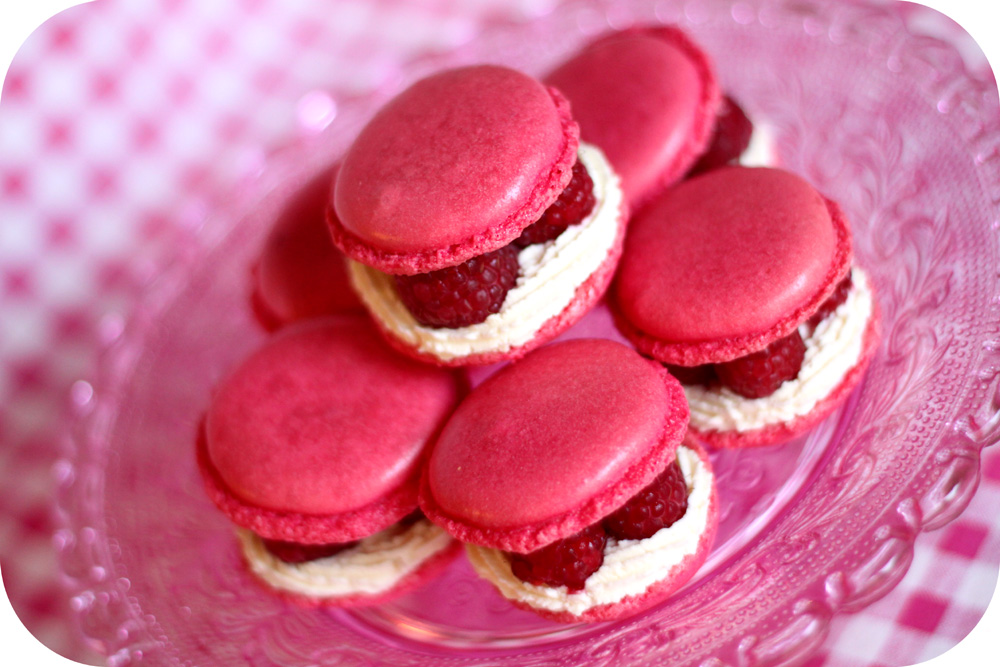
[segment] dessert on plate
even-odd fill
[[[859,382],[874,353],[880,335],[879,310],[874,289],[865,271],[854,264],[850,226],[839,206],[796,175],[779,169],[725,167],[688,180],[654,201],[633,220],[614,290],[617,326],[639,351],[667,365],[683,384],[691,409],[691,431],[714,446],[743,447],[776,443],[798,435],[827,416]]]
[[[569,100],[583,140],[600,147],[621,177],[626,202],[631,210],[636,210],[657,193],[681,179],[705,150],[711,138],[720,101],[720,93],[711,58],[680,29],[673,26],[651,26],[610,33],[589,44],[547,76],[544,81],[560,90]]]
[[[341,606],[371,604],[390,598],[424,582],[444,567],[461,547],[417,512],[418,481],[426,447],[457,404],[463,384],[452,372],[403,358],[385,345],[368,319],[360,315],[342,315],[287,327],[240,364],[215,390],[198,441],[198,462],[210,498],[236,524],[246,564],[260,580],[296,602]]]
[[[408,355],[440,365],[484,364],[518,357],[569,327],[600,299],[609,284],[619,256],[624,232],[624,214],[619,179],[599,148],[579,141],[578,127],[562,94],[526,75],[500,66],[480,65],[444,71],[415,83],[383,107],[360,133],[344,157],[331,190],[327,219],[335,243],[352,259],[349,270],[353,286],[391,344]]]
[[[706,453],[696,441],[685,439],[688,411],[681,385],[661,366],[617,342],[594,339],[579,339],[548,345],[507,366],[471,392],[450,418],[433,448],[421,483],[420,504],[427,517],[467,544],[467,555],[476,571],[516,605],[557,621],[601,621],[630,615],[661,601],[691,578],[708,553],[717,528],[718,506],[712,469]]]
[[[252,270],[253,286],[251,301],[255,315],[266,329],[274,330],[292,322],[316,317],[363,309],[348,281],[345,258],[333,244],[326,226],[324,213],[329,183],[336,166],[315,178],[297,193],[275,222],[267,236],[257,262]]]

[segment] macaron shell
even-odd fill
[[[662,602],[687,583],[704,563],[714,543],[717,532],[719,519],[719,503],[714,474],[706,528],[700,537],[696,551],[686,556],[670,570],[667,576],[649,588],[642,595],[629,596],[616,603],[594,607],[579,615],[574,615],[567,612],[555,612],[535,608],[517,601],[510,601],[517,607],[555,621],[564,623],[581,622],[598,622],[609,621],[637,614]],[[685,446],[695,451],[704,465],[711,471],[711,464],[705,449],[688,436],[684,442]]]
[[[749,354],[789,334],[815,313],[849,271],[853,256],[850,227],[838,205],[825,199],[801,178],[779,169],[730,167],[717,170],[681,184],[648,206],[631,223],[614,290],[618,322],[624,335],[642,352],[664,362],[688,366],[725,361]]]
[[[483,65],[445,71],[417,82],[385,106],[363,130],[345,156],[332,193],[333,207],[326,216],[336,244],[351,258],[390,274],[416,274],[455,265],[508,244],[526,227],[536,221],[569,182],[579,140],[579,127],[571,120],[568,102],[556,91],[519,72],[499,66]]]
[[[509,551],[528,552],[569,535],[610,513],[652,480],[670,461],[687,428],[688,410],[681,386],[660,366],[611,341],[579,339],[547,346],[482,383],[459,407],[437,441],[422,479],[420,503],[426,515],[460,540]]]
[[[691,425],[690,431],[695,437],[715,448],[748,448],[772,445],[785,442],[806,432],[825,419],[846,400],[848,396],[860,382],[877,350],[881,337],[881,314],[877,299],[873,299],[873,309],[864,334],[861,356],[831,393],[816,405],[809,413],[791,421],[749,431],[702,431]]]
[[[580,125],[581,139],[601,147],[621,177],[626,199],[632,209],[637,209],[659,191],[679,180],[708,146],[721,97],[717,80],[709,57],[684,33],[674,26],[634,28],[603,37],[589,45],[546,77],[545,81],[559,89],[570,101],[575,119]]]
[[[558,315],[551,318],[543,325],[529,342],[506,350],[465,356],[444,361],[431,354],[422,351],[395,336],[392,331],[375,319],[375,324],[389,345],[404,355],[428,364],[447,367],[479,366],[519,359],[556,337],[574,325],[596,305],[606,293],[612,281],[622,253],[626,229],[625,218],[626,214],[623,210],[619,222],[618,236],[606,259],[590,277],[576,289],[573,299]]]
[[[253,273],[252,305],[257,316],[266,329],[273,331],[291,322],[344,312],[359,311],[364,308],[350,284],[347,274],[345,257],[333,244],[324,218],[330,184],[336,171],[335,167],[315,178],[294,197],[268,234]]]
[[[382,344],[369,320],[360,316],[340,316],[291,327],[274,338],[247,359],[219,385],[206,416],[204,453],[217,485],[235,502],[225,504],[237,523],[254,522],[246,527],[266,537],[299,541],[341,541],[313,535],[310,539],[256,530],[262,521],[275,528],[314,522],[331,531],[331,524],[344,524],[344,534],[351,534],[367,516],[390,524],[413,509],[413,505],[392,517],[413,495],[425,445],[431,441],[459,399],[461,382],[452,373],[422,365],[397,355]],[[238,508],[251,508],[250,517]]]
[[[416,506],[417,488],[415,481],[403,484],[367,506],[348,512],[325,516],[297,512],[268,510],[247,502],[235,495],[222,479],[212,463],[208,451],[202,427],[197,442],[197,462],[209,499],[234,524],[252,531],[264,538],[308,544],[321,544],[350,541],[371,535],[397,522],[412,512]]]
[[[269,586],[254,575],[254,580],[270,592],[296,605],[307,608],[330,607],[344,608],[370,606],[393,600],[426,584],[441,574],[462,551],[462,544],[456,541],[447,548],[429,558],[418,568],[407,575],[389,590],[379,594],[363,594],[333,597],[314,597],[298,594],[282,589]]]

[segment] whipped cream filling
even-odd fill
[[[619,179],[601,151],[593,146],[581,143],[577,155],[593,179],[596,204],[590,214],[579,223],[570,226],[554,240],[525,247],[518,255],[519,270],[516,284],[508,293],[499,311],[480,323],[458,328],[432,328],[421,325],[407,309],[397,294],[393,277],[354,261],[349,261],[349,272],[353,285],[371,314],[398,338],[419,351],[446,361],[482,353],[505,352],[528,343],[548,320],[560,314],[572,301],[578,288],[604,263],[617,238],[622,195]]]
[[[741,166],[748,167],[772,167],[778,164],[775,133],[773,127],[764,123],[755,123],[753,128],[749,145],[740,156],[738,161]]]
[[[604,563],[586,580],[584,590],[570,593],[566,586],[552,587],[534,585],[520,580],[512,573],[509,561],[503,551],[466,544],[469,561],[479,574],[493,584],[504,597],[547,611],[580,615],[595,607],[619,602],[628,596],[641,595],[654,584],[669,577],[672,570],[686,557],[695,553],[708,524],[713,481],[712,474],[693,450],[680,445],[676,455],[688,489],[688,507],[684,516],[668,528],[662,529],[650,537],[639,540],[618,540],[609,536],[605,550]]]
[[[744,432],[791,421],[807,414],[839,385],[847,374],[858,362],[863,351],[864,335],[873,310],[873,296],[866,274],[855,266],[851,272],[853,285],[845,301],[810,332],[807,322],[799,327],[806,349],[802,366],[797,377],[784,383],[772,395],[754,399],[743,397],[726,387],[684,386],[690,409],[691,426],[702,431],[731,431]]]
[[[239,529],[238,533],[246,560],[254,573],[273,588],[320,599],[356,595],[376,595],[388,591],[428,560],[448,547],[452,538],[439,527],[422,518],[408,527],[397,524],[362,540],[355,546],[328,557],[298,564],[286,563],[275,556],[266,549],[261,538],[249,530]]]

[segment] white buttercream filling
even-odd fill
[[[739,157],[739,165],[746,167],[770,167],[778,164],[776,141],[772,127],[768,124],[756,123],[753,128],[749,145]]]
[[[701,431],[732,431],[743,432],[790,421],[807,414],[821,401],[830,395],[859,360],[863,351],[864,337],[873,308],[873,296],[865,273],[855,266],[852,270],[852,286],[845,301],[810,333],[808,324],[801,325],[799,331],[803,338],[806,349],[802,366],[797,377],[784,383],[772,395],[754,399],[744,397],[725,387],[684,386],[691,413],[690,424]]]
[[[300,564],[286,563],[268,551],[260,537],[250,531],[242,529],[238,531],[244,555],[252,571],[260,578],[274,588],[314,598],[329,598],[363,594],[376,595],[388,591],[428,560],[448,547],[452,538],[442,529],[426,520],[420,520],[408,526],[395,525],[362,540],[355,546],[328,557]]]
[[[400,299],[396,291],[393,277],[354,261],[349,262],[349,272],[354,287],[373,316],[398,338],[422,353],[431,354],[444,361],[482,353],[505,352],[530,342],[546,322],[561,313],[572,301],[578,288],[601,267],[614,245],[618,232],[622,195],[619,179],[601,151],[593,146],[581,143],[577,155],[593,179],[596,204],[590,214],[579,223],[570,226],[554,240],[525,247],[518,255],[519,270],[516,284],[508,293],[499,311],[480,323],[458,328],[431,328],[419,324]]]
[[[672,525],[645,539],[619,541],[612,537],[608,537],[603,565],[586,580],[583,590],[570,593],[566,586],[552,587],[535,585],[521,581],[512,572],[508,557],[501,551],[466,544],[466,549],[471,563],[480,575],[492,583],[505,598],[528,604],[534,608],[580,615],[594,607],[616,603],[628,596],[641,595],[654,584],[668,577],[671,571],[686,557],[695,553],[708,522],[713,481],[711,473],[693,450],[680,446],[677,451],[677,458],[688,488],[688,506],[685,515]]]

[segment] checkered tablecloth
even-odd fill
[[[0,566],[6,591],[21,620],[40,641],[63,655],[94,664],[101,660],[74,634],[68,595],[59,588],[52,534],[53,466],[60,454],[63,427],[75,381],[91,374],[96,350],[119,333],[142,288],[180,234],[199,221],[207,199],[259,166],[267,151],[318,129],[336,112],[333,99],[364,93],[393,74],[400,63],[428,51],[447,50],[472,38],[487,20],[521,21],[552,8],[559,0],[295,0],[110,0],[77,7],[50,20],[24,44],[5,79],[0,100],[0,444]],[[946,527],[919,539],[911,570],[896,590],[861,613],[837,619],[824,649],[808,666],[907,665],[938,655],[962,639],[979,620],[994,591],[1000,559],[1000,448],[985,452],[981,488],[964,515]]]

